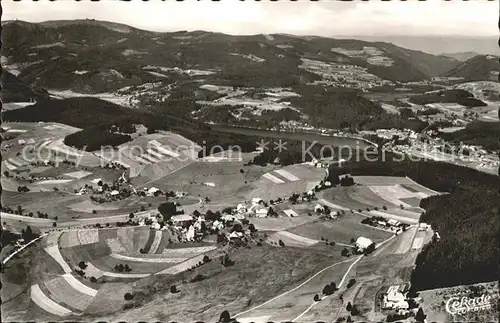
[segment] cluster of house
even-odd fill
[[[402,285],[394,285],[389,287],[383,297],[382,304],[382,309],[388,309],[397,310],[401,314],[407,314],[410,306],[409,305],[406,295],[409,289],[409,284],[404,284]]]
[[[392,139],[395,137],[402,140],[407,139],[417,139],[418,135],[418,133],[410,129],[405,129],[401,130],[392,128],[394,129],[378,129],[377,128],[376,133],[379,138],[388,139]]]
[[[264,200],[258,197],[254,197],[251,201],[250,203],[245,202],[241,203],[238,204],[236,208],[236,212],[238,215],[245,216],[266,217],[269,215],[269,211],[270,209],[264,201]]]

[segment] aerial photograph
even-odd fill
[[[236,1],[1,1],[1,8],[1,268],[1,322],[166,322],[271,323],[403,322],[499,322],[500,224],[500,92],[499,3],[495,1]]]

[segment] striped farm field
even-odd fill
[[[153,254],[157,252],[158,248],[162,238],[162,232],[159,230],[153,230],[154,232],[154,236],[153,241],[149,249],[148,253],[152,253]]]
[[[142,247],[143,252],[141,253],[149,253],[150,250],[156,235],[155,234],[154,230],[149,229],[148,238],[143,248]]]
[[[71,314],[72,312],[71,310],[65,307],[60,305],[52,300],[43,292],[38,284],[31,286],[31,294],[30,292],[31,299],[37,306],[51,314],[59,316],[66,316]]]
[[[173,238],[170,232],[165,230],[162,230],[162,238],[158,247],[156,251],[156,254],[162,254],[163,250],[166,248],[167,248],[171,241],[173,241]]]
[[[163,256],[164,255],[168,255],[170,257],[181,257],[183,256],[188,257],[190,256],[208,252],[216,249],[218,247],[214,245],[214,246],[191,247],[183,248],[167,248],[162,251]]]
[[[201,262],[203,262],[203,255],[199,255],[199,256],[194,257],[187,260],[183,262],[170,267],[164,270],[157,272],[156,275],[160,275],[167,274],[174,275],[185,271],[195,266]]]
[[[93,297],[79,291],[80,290],[75,289],[62,277],[58,277],[51,280],[43,282],[44,288],[48,291],[48,295],[52,300],[65,307],[71,309],[78,311],[83,311],[92,301]]]
[[[171,262],[148,262],[130,261],[122,259],[118,259],[111,255],[107,255],[99,258],[92,261],[92,265],[102,271],[107,276],[111,276],[106,273],[114,273],[118,274],[120,273],[115,271],[114,267],[121,264],[123,265],[127,264],[133,271],[127,272],[123,272],[119,274],[152,274],[170,267],[177,263]]]
[[[299,178],[293,174],[284,169],[280,169],[275,171],[275,173],[277,173],[288,180],[289,181],[297,181],[301,179]]]
[[[275,184],[282,184],[286,182],[270,173],[265,173],[265,174],[261,176],[269,180]]]
[[[276,242],[280,241],[279,240],[283,241],[286,246],[307,247],[309,247],[316,244],[320,242],[319,240],[312,239],[301,236],[287,231],[280,231],[273,234],[268,237],[268,240]]]
[[[187,260],[189,258],[176,258],[154,257],[148,257],[128,256],[126,255],[114,254],[109,255],[113,258],[130,262],[141,262],[162,263],[179,263]]]
[[[346,244],[351,244],[351,239],[355,239],[361,236],[368,238],[375,242],[382,241],[393,235],[391,233],[367,226],[364,225],[360,222],[366,217],[354,214],[347,214],[333,221],[324,221],[306,224],[287,230],[290,232],[310,239],[321,240],[322,237],[334,242]]]

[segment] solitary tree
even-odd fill
[[[128,301],[133,299],[134,295],[130,293],[126,293],[124,296],[124,299]]]
[[[314,299],[315,302],[318,302],[320,299],[319,295],[317,294],[315,294]]]
[[[349,313],[351,311],[352,307],[351,301],[350,303],[349,301],[346,307],[346,309]]]
[[[172,285],[170,288],[170,292],[173,293],[173,294],[178,292],[178,291],[175,285]]]
[[[80,261],[78,266],[83,270],[87,268],[87,266],[85,262],[84,261]]]
[[[416,315],[415,318],[417,322],[424,322],[424,321],[426,317],[426,315],[424,313],[422,308],[420,307],[418,310]]]
[[[286,247],[285,246],[284,242],[280,239],[279,241],[279,245],[282,247]]]
[[[224,310],[220,315],[219,319],[219,323],[228,323],[232,320],[231,319],[229,312],[226,310]]]

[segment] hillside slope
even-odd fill
[[[478,55],[462,63],[461,64],[445,73],[444,72],[444,76],[449,77],[462,77],[466,80],[470,81],[491,80],[496,80],[496,77],[494,73],[500,71],[500,64],[498,61],[498,57],[490,55]]]

